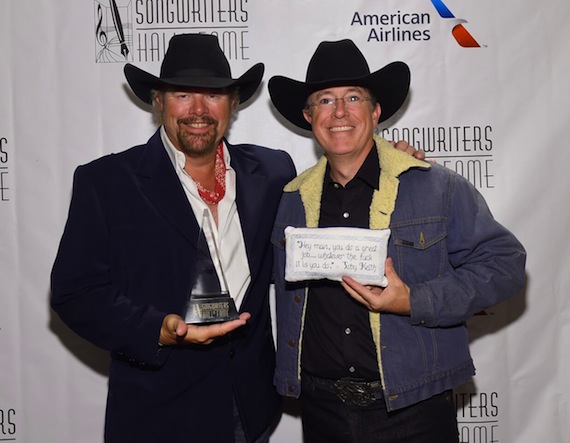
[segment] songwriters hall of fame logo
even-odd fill
[[[222,49],[229,60],[249,60],[249,50],[251,46],[248,23],[249,19],[248,0],[233,0],[225,2],[216,0],[94,0],[94,32],[97,63],[153,62],[160,61],[166,52],[170,38],[176,34],[184,32],[196,32],[216,35]]]
[[[131,51],[133,38],[132,33],[132,25],[121,17],[131,17],[131,1],[126,6],[118,7],[116,0],[109,0],[105,1],[95,1],[96,47],[96,63],[109,63],[125,61],[132,61]]]

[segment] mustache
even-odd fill
[[[217,120],[211,117],[207,116],[202,116],[204,117],[193,117],[179,118],[176,123],[180,124],[189,125],[197,123],[202,124],[202,123],[215,125],[217,124]]]

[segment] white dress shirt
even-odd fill
[[[223,150],[226,167],[226,191],[224,196],[218,204],[218,224],[217,229],[212,215],[208,207],[199,195],[197,187],[193,179],[184,171],[185,161],[185,155],[175,147],[170,141],[163,126],[161,126],[160,133],[163,143],[176,171],[199,225],[202,227],[204,215],[209,218],[213,233],[213,237],[208,238],[208,244],[211,252],[216,248],[220,255],[221,269],[219,267],[219,263],[215,263],[220,283],[224,288],[224,280],[227,284],[229,292],[239,310],[251,278],[244,240],[236,202],[236,175],[230,164],[230,154],[224,142]]]

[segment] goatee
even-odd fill
[[[214,154],[217,147],[217,120],[207,116],[199,118],[185,118],[177,120],[179,129],[177,133],[178,142],[181,149],[184,153],[190,157],[202,157]],[[213,126],[211,130],[205,133],[199,134],[192,133],[189,129],[185,129],[189,126],[197,123],[204,123]]]

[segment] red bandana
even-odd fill
[[[224,197],[226,188],[225,177],[226,169],[223,152],[223,140],[219,145],[216,152],[215,171],[215,188],[213,191],[205,188],[202,184],[195,180],[200,197],[208,204],[216,205]]]

